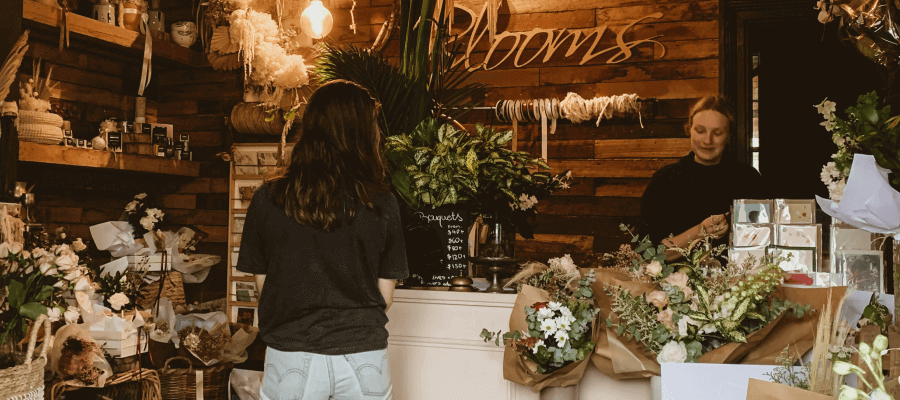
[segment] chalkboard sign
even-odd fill
[[[467,275],[468,263],[468,217],[466,211],[452,210],[430,210],[414,213],[422,229],[417,232],[408,232],[407,251],[410,255],[410,271],[414,284],[426,286],[449,286],[450,279],[462,275]],[[418,265],[413,259],[421,259],[422,252],[426,252],[432,255],[429,262]],[[421,242],[424,236],[435,238],[428,248],[415,244]]]

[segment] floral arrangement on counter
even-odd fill
[[[739,265],[730,263],[723,268],[715,258],[722,252],[723,248],[710,248],[707,239],[697,239],[686,249],[676,249],[685,257],[683,262],[665,264],[665,246],[654,247],[646,236],[641,240],[632,233],[632,243],[637,243],[628,273],[638,280],[652,284],[654,290],[643,294],[633,294],[630,290],[608,284],[604,289],[612,301],[611,316],[606,319],[607,326],[615,329],[617,334],[628,340],[634,339],[642,343],[657,356],[657,362],[696,362],[703,354],[729,343],[746,343],[748,336],[774,321],[787,311],[793,311],[794,317],[801,318],[810,309],[773,296],[787,274],[777,265],[780,260],[768,258],[757,260],[752,258]],[[627,226],[621,225],[622,230],[631,233]]]
[[[821,171],[821,179],[828,187],[831,200],[841,201],[855,154],[872,154],[878,165],[892,171],[893,176],[889,182],[896,188],[900,186],[900,155],[896,151],[900,146],[900,116],[891,116],[890,106],[879,107],[879,99],[875,91],[859,96],[857,104],[846,109],[846,120],[836,115],[836,104],[826,99],[814,107],[826,120],[820,124],[832,134],[832,140],[838,147],[838,152],[832,156],[833,161],[826,164]]]
[[[533,238],[532,222],[536,216],[536,205],[552,193],[570,187],[571,175],[569,171],[554,175],[537,171],[551,169],[544,161],[533,157],[529,153],[512,151],[504,148],[512,139],[513,131],[495,131],[478,123],[473,133],[458,130],[451,124],[443,124],[433,119],[426,119],[412,133],[391,136],[386,139],[385,154],[390,163],[392,183],[406,203],[413,209],[430,209],[452,205],[470,210],[474,215],[480,215],[484,218],[497,218],[512,223],[524,238]]]
[[[66,231],[62,227],[52,234],[42,233],[26,233],[25,243],[5,242],[0,244],[0,287],[5,288],[0,295],[0,346],[7,341],[17,343],[25,337],[29,324],[42,314],[47,314],[52,323],[64,318],[67,323],[74,323],[78,321],[80,314],[77,307],[68,306],[63,298],[65,293],[73,293],[79,303],[90,304],[89,297],[93,292],[93,286],[89,275],[87,247],[80,238],[73,241],[67,239]]]
[[[124,210],[127,220],[133,229],[133,236],[137,239],[143,238],[146,233],[151,232],[155,232],[164,222],[165,213],[157,208],[152,208],[147,205],[147,193],[141,193],[134,196],[133,200],[126,205]]]
[[[551,380],[579,378],[585,367],[570,369],[577,364],[588,361],[595,347],[594,330],[599,310],[596,306],[592,287],[595,271],[589,270],[583,277],[570,256],[566,256],[549,260],[548,265],[533,262],[509,281],[508,285],[516,285],[519,292],[514,310],[523,309],[524,315],[517,316],[515,310],[510,324],[510,331],[506,333],[483,330],[480,336],[487,342],[494,341],[499,347],[501,338],[510,351],[515,352],[521,359],[533,364],[533,368],[520,364],[516,366],[504,364],[504,368],[516,369],[514,381],[531,386],[556,386]],[[535,382],[533,377],[527,378],[533,370],[551,381]]]

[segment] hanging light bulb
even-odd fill
[[[329,33],[333,26],[333,18],[328,9],[324,7],[321,0],[312,0],[309,6],[301,13],[301,30],[307,35],[314,39],[320,39],[324,37]]]

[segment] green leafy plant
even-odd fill
[[[808,365],[802,363],[797,372],[794,367],[794,358],[789,354],[789,346],[784,349],[776,360],[778,366],[771,372],[763,374],[770,378],[772,382],[790,386],[806,390],[810,390],[810,370]]]
[[[878,293],[873,293],[867,306],[863,309],[863,313],[861,317],[867,321],[867,323],[871,323],[880,327],[882,333],[887,333],[887,330],[892,320],[892,316],[888,307],[878,302]]]

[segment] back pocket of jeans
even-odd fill
[[[310,356],[305,353],[275,353],[269,348],[264,374],[262,390],[270,400],[302,400],[308,379]]]
[[[360,384],[363,394],[369,396],[382,396],[387,393],[391,382],[387,351],[385,350],[367,352],[350,354],[344,356],[350,364]]]

